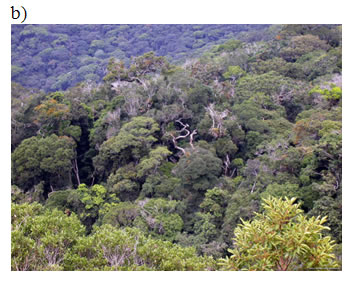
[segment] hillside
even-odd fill
[[[12,80],[27,87],[41,89],[47,91],[65,90],[69,87],[73,87],[79,82],[88,80],[99,82],[105,74],[105,71],[109,58],[113,57],[129,64],[131,57],[138,56],[153,50],[158,56],[166,56],[172,62],[182,62],[189,58],[200,56],[206,50],[231,38],[242,35],[242,32],[252,31],[253,33],[247,40],[253,40],[257,36],[268,37],[272,36],[255,32],[265,30],[269,25],[12,25]]]
[[[247,31],[218,44],[221,38],[210,39],[210,34],[201,38],[209,45],[204,52],[197,48],[184,54],[183,44],[162,49],[169,42],[167,33],[161,33],[160,51],[173,59],[152,52],[147,48],[132,48],[120,57],[91,60],[99,50],[106,54],[106,41],[97,43],[94,35],[104,31],[105,39],[118,26],[97,26],[41,26],[28,26],[18,33],[14,27],[13,50],[23,49],[26,58],[48,57],[44,70],[51,61],[66,62],[57,51],[30,53],[41,48],[24,48],[24,44],[45,45],[53,41],[53,29],[59,34],[72,34],[64,39],[60,50],[72,50],[71,60],[87,58],[92,68],[100,69],[95,83],[83,75],[84,81],[71,88],[69,83],[56,88],[57,82],[46,79],[47,74],[28,70],[32,64],[20,66],[19,81],[30,81],[34,88],[46,90],[68,88],[64,90],[46,92],[25,87],[14,80],[12,84],[11,140],[12,150],[12,270],[340,270],[342,252],[342,48],[341,25],[291,25],[271,26],[264,30],[247,26],[236,27]],[[199,34],[215,27],[170,26],[171,31],[180,28],[185,33]],[[89,42],[88,55],[82,55],[78,46],[69,48],[69,43],[80,42],[85,53]],[[78,72],[83,67],[73,64],[62,71]],[[140,40],[126,34],[126,40],[139,46]],[[37,79],[38,85],[31,79],[41,74],[48,88]],[[144,25],[138,34],[144,34],[151,28]],[[84,43],[70,37],[88,37]],[[175,62],[186,59],[182,65]]]

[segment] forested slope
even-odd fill
[[[109,58],[113,57],[123,61],[128,64],[133,56],[138,56],[153,50],[158,56],[167,56],[172,62],[182,62],[189,58],[200,56],[206,50],[231,38],[238,36],[245,40],[268,39],[275,34],[270,30],[263,32],[269,25],[12,25],[12,80],[24,86],[48,91],[65,90],[69,87],[75,86],[78,82],[89,81],[99,82],[103,78]],[[242,34],[249,31],[252,33]]]
[[[341,256],[342,230],[342,61],[341,26],[327,25],[278,25],[273,39],[258,42],[253,34],[242,34],[244,41],[232,39],[215,46],[200,57],[178,65],[152,52],[132,57],[128,65],[116,59],[109,59],[100,84],[87,81],[66,90],[48,93],[27,89],[17,83],[12,83],[12,224],[12,268],[20,270],[148,270],[178,270],[255,269],[298,270],[327,267],[336,269]],[[234,231],[237,226],[238,247],[233,246]],[[296,200],[279,201],[281,197],[296,198]],[[262,199],[270,199],[262,205]]]

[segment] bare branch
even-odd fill
[[[182,139],[184,139],[190,136],[190,138],[189,142],[192,149],[194,149],[193,141],[194,139],[194,135],[198,134],[196,129],[192,131],[191,135],[190,132],[187,128],[189,128],[189,124],[185,124],[180,120],[182,119],[179,119],[174,122],[180,123],[179,124],[184,127],[183,128],[179,130],[175,131],[181,133],[185,132],[184,135],[174,136],[174,134],[170,133],[169,134],[172,138],[173,143],[175,148],[183,152],[184,156],[185,154],[185,149],[182,148],[177,145],[177,140]]]
[[[82,184],[80,182],[79,171],[77,162],[77,158],[75,158],[72,162],[72,168],[75,174],[77,181],[78,185]]]
[[[205,107],[206,110],[209,114],[212,120],[212,126],[209,131],[211,134],[212,135],[217,138],[223,135],[225,131],[223,128],[223,119],[226,118],[229,112],[227,109],[225,111],[221,112],[217,112],[214,108],[214,104],[211,104],[207,107]]]
[[[185,150],[182,148],[178,146],[177,145],[176,138],[173,134],[169,134],[172,136],[173,143],[175,148],[183,152],[184,156],[185,154]]]
[[[175,121],[179,123],[184,127],[180,130],[176,132],[181,132],[186,131],[186,134],[185,135],[181,135],[177,137],[176,136],[176,140],[183,138],[186,138],[190,133],[190,131],[186,129],[190,126],[187,124],[182,123],[180,119],[179,119]]]
[[[224,174],[227,176],[230,165],[230,161],[228,153],[226,156],[226,160],[224,162]]]
[[[193,131],[190,135],[190,145],[192,148],[193,149],[194,149],[193,142],[193,136],[197,134],[196,128],[194,131],[193,129]]]
[[[256,178],[254,183],[253,184],[251,191],[251,193],[253,193],[256,186],[257,180],[257,178]]]

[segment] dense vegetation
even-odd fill
[[[269,25],[12,25],[12,80],[19,83],[23,86],[50,91],[65,90],[69,87],[75,86],[78,82],[88,81],[100,82],[104,75],[109,58],[113,57],[128,64],[133,56],[138,56],[154,50],[158,56],[167,56],[172,62],[182,62],[189,58],[201,55],[206,50],[210,49],[213,45],[222,43],[227,40],[236,36],[245,40],[253,40],[260,38],[270,38],[273,32],[262,33],[256,31],[262,31]]]
[[[290,270],[335,269],[340,268],[342,235],[342,60],[341,25],[283,25],[241,34],[242,40],[231,39],[210,48],[199,57],[179,65],[151,51],[138,56],[141,49],[128,44],[132,57],[127,63],[122,56],[106,60],[106,69],[98,75],[104,78],[97,83],[89,79],[64,91],[43,91],[27,89],[16,82],[12,82],[12,270]],[[35,31],[31,38],[38,43],[42,32],[51,37],[54,32],[44,33],[51,26],[31,26],[24,28],[14,27],[13,47],[20,51],[19,33]],[[103,34],[97,31],[90,40],[106,42],[109,37],[121,42],[119,33],[105,34],[109,31],[133,27],[101,25],[98,30],[107,30]],[[70,85],[56,87],[45,71],[40,72],[47,86],[38,80],[37,88],[48,90],[63,89]],[[183,58],[176,45],[171,54],[167,48],[162,55],[168,55],[176,60]],[[170,26],[188,34],[195,26]],[[21,83],[32,78],[26,77],[30,62],[21,72]],[[60,26],[61,33],[70,32],[74,26]],[[217,26],[199,26],[198,31],[213,30]],[[103,61],[91,61],[92,66],[103,67]],[[134,34],[126,44],[139,42]],[[96,26],[85,26],[82,30],[95,30]],[[63,50],[80,50],[64,45]],[[139,34],[150,27],[142,26]],[[66,67],[61,74],[68,74]],[[72,56],[78,59],[80,52]],[[233,37],[227,33],[223,38]]]

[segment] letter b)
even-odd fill
[[[12,19],[18,19],[20,17],[20,13],[19,10],[15,9],[14,10],[14,6],[11,7],[12,11]]]

